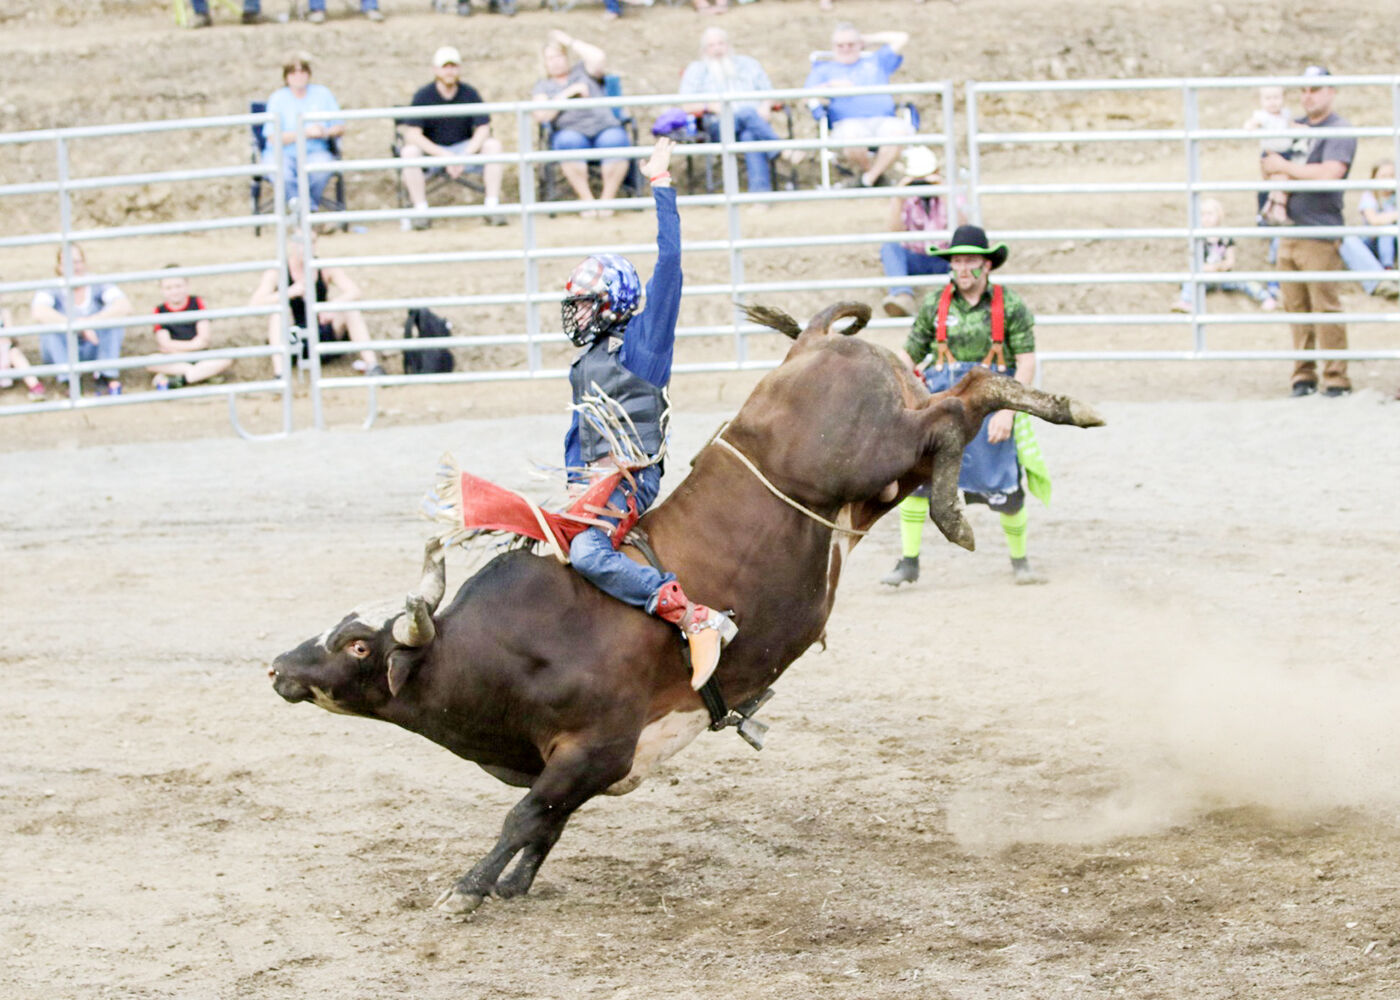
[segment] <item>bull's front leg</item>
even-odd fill
[[[631,767],[637,737],[634,733],[632,739],[606,743],[584,742],[557,745],[528,794],[509,811],[496,845],[473,868],[439,896],[435,905],[449,914],[466,914],[476,910],[488,895],[508,897],[526,894],[547,855],[561,835],[572,813],[582,804],[626,776]],[[513,859],[517,859],[514,867],[504,878],[502,874]]]

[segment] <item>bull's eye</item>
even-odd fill
[[[370,646],[364,639],[355,639],[344,648],[350,655],[358,659],[363,659],[369,656],[370,652]]]

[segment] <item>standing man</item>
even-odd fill
[[[949,247],[929,246],[928,254],[949,259],[952,280],[940,290],[925,297],[901,356],[921,376],[931,392],[947,391],[976,366],[988,367],[1030,386],[1035,372],[1034,317],[1016,292],[990,282],[990,272],[1002,266],[1010,253],[1004,243],[990,247],[985,232],[978,226],[964,225],[956,228]],[[1006,409],[987,415],[976,437],[964,449],[959,481],[966,503],[983,503],[1000,515],[1016,584],[1042,583],[1045,578],[1033,572],[1026,556],[1028,515],[1024,505],[1026,488],[1047,504],[1050,485],[1029,418]],[[929,512],[929,486],[923,486],[901,503],[902,558],[881,583],[895,587],[918,580],[921,534]],[[1027,474],[1025,488],[1022,484],[1023,466]]]
[[[414,165],[403,168],[402,179],[415,209],[427,209],[425,169],[415,163],[423,157],[443,157],[482,154],[493,155],[503,151],[500,142],[491,136],[489,115],[464,115],[459,117],[429,117],[403,120],[400,125],[403,143],[399,156]],[[473,87],[460,81],[461,55],[454,46],[442,46],[434,53],[433,62],[435,80],[416,91],[410,105],[417,107],[481,104],[481,96]],[[428,169],[445,171],[454,181],[466,170],[481,170],[484,182],[484,204],[488,208],[499,206],[504,164],[494,161],[476,169],[453,163]],[[506,218],[493,212],[485,217],[488,225],[506,225]],[[426,229],[431,224],[429,219],[414,219],[414,229]]]
[[[1281,175],[1293,180],[1341,180],[1347,177],[1358,146],[1354,137],[1327,137],[1308,140],[1309,150],[1305,158],[1286,159],[1277,153],[1266,153],[1260,161],[1264,176]],[[1345,267],[1339,251],[1339,237],[1292,238],[1280,238],[1278,268],[1284,271],[1342,271]],[[1305,226],[1343,226],[1343,194],[1341,190],[1291,192],[1286,205],[1290,223]],[[1301,103],[1306,115],[1297,122],[1310,128],[1348,128],[1351,124],[1332,111],[1336,90],[1323,81],[1331,75],[1325,67],[1309,66],[1301,75],[1319,80],[1316,85],[1302,87]],[[1338,313],[1341,308],[1337,282],[1282,282],[1282,298],[1285,311],[1299,313]],[[1292,325],[1293,346],[1297,350],[1344,350],[1348,347],[1345,324],[1308,321]],[[1326,360],[1323,366],[1321,392],[1331,398],[1351,393],[1346,361]],[[1310,360],[1295,361],[1291,384],[1293,397],[1312,395],[1318,388],[1317,362]]]
[[[892,75],[902,64],[901,50],[909,40],[908,33],[900,31],[877,32],[863,35],[850,23],[840,23],[834,30],[831,41],[834,58],[814,61],[804,86],[808,88],[824,86],[843,87],[888,85]],[[876,139],[913,135],[912,126],[897,115],[894,99],[889,93],[831,98],[826,109],[832,139],[843,140]],[[873,158],[865,146],[845,147],[842,151],[860,170],[860,185],[872,187],[901,154],[902,146],[878,146]]]

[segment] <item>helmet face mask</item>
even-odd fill
[[[641,311],[643,295],[640,280],[634,266],[623,256],[612,254],[601,254],[588,257],[575,268],[566,283],[564,299],[561,306],[561,318],[564,332],[575,345],[582,347],[615,329],[620,333],[629,319]]]
[[[564,299],[561,305],[561,315],[563,331],[575,346],[583,347],[597,338],[606,328],[608,324],[601,319],[605,311],[605,298],[598,294],[574,296]]]

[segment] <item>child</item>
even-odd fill
[[[21,372],[29,368],[27,359],[21,350],[7,337],[0,336],[0,388],[10,388],[14,380],[6,375],[8,371]],[[21,375],[28,391],[29,397],[32,401],[42,401],[47,393],[39,379],[31,375]],[[0,307],[0,329],[13,325],[11,313],[7,308]]]
[[[1200,270],[1204,272],[1225,272],[1233,270],[1236,260],[1235,242],[1231,237],[1209,236],[1200,239]],[[1266,311],[1277,309],[1278,301],[1265,286],[1256,281],[1230,281],[1206,285],[1207,290],[1237,291],[1246,293]],[[1223,208],[1218,200],[1211,198],[1203,198],[1199,205],[1201,228],[1219,228],[1223,223]],[[1173,311],[1192,312],[1193,306],[1188,283],[1183,283],[1179,300],[1173,307]]]
[[[207,350],[211,346],[210,323],[209,319],[188,319],[178,322],[157,322],[154,327],[158,349],[161,353],[174,354]],[[148,370],[156,373],[152,381],[153,388],[159,391],[191,385],[217,376],[229,368],[232,361],[226,358],[176,362],[150,366]],[[181,276],[169,276],[158,282],[164,301],[153,310],[157,316],[205,310],[205,304],[199,297],[190,295],[187,280]]]
[[[1285,106],[1283,88],[1278,86],[1264,86],[1259,91],[1260,105],[1243,124],[1244,129],[1291,129],[1297,126]],[[1259,192],[1259,211],[1258,222],[1262,225],[1288,225],[1287,206],[1287,194],[1281,191]],[[1260,156],[1272,151],[1287,159],[1292,159],[1294,153],[1292,147],[1293,140],[1283,136],[1267,137],[1260,141]],[[1285,174],[1267,175],[1268,180],[1288,179]]]

